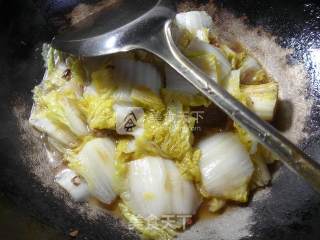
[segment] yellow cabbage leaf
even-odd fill
[[[91,77],[91,83],[94,88],[98,94],[107,94],[107,93],[111,95],[116,89],[117,87],[113,79],[112,69],[110,68],[105,68],[92,72]]]
[[[246,57],[246,53],[243,51],[239,53],[238,53],[233,50],[228,46],[224,44],[220,46],[220,48],[227,57],[230,63],[231,63],[232,69],[238,69],[241,65]]]
[[[184,157],[181,161],[177,162],[177,165],[182,176],[186,179],[198,182],[201,180],[201,175],[199,166],[199,162],[201,155],[201,151],[198,149],[192,149],[187,152]]]
[[[145,87],[134,87],[132,90],[131,94],[131,98],[134,105],[139,107],[143,107],[145,109],[160,111],[160,112],[164,110],[165,110],[165,106],[161,98],[155,93],[151,90]]]
[[[189,122],[186,117],[182,107],[182,104],[178,102],[171,102],[167,107],[167,109],[164,115],[154,112],[146,112],[144,116],[144,132],[142,136],[137,138],[136,145],[137,148],[136,153],[138,156],[145,155],[146,152],[153,155],[158,155],[172,159],[181,160],[185,157],[186,153],[192,149],[193,136]]]
[[[40,111],[43,110],[47,118],[59,126],[67,126],[72,132],[78,136],[86,136],[89,132],[86,125],[85,118],[83,114],[80,109],[79,103],[74,93],[70,92],[61,92],[56,90],[51,90],[48,94],[38,97],[38,103]]]
[[[107,93],[96,96],[86,96],[82,99],[81,104],[82,108],[86,115],[88,124],[91,129],[110,129],[114,130],[116,125],[116,117],[115,113],[113,109],[114,100],[112,99],[108,93]]]
[[[258,116],[264,120],[269,121],[273,119],[274,114],[278,97],[278,87],[277,83],[273,82],[268,82],[270,83],[255,85],[241,85],[241,91],[244,96],[249,100],[248,108],[255,112]]]

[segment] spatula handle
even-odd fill
[[[262,144],[279,156],[280,160],[288,167],[303,178],[312,185],[314,189],[320,192],[320,164],[313,160],[303,152],[290,141],[279,133],[273,126],[261,119],[233,97],[186,58],[179,50],[174,43],[171,33],[171,21],[169,20],[165,25],[163,31],[156,36],[148,40],[143,44],[143,48],[157,55],[169,64],[179,73],[220,108],[232,119],[238,123]]]

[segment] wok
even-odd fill
[[[32,88],[40,82],[44,72],[41,47],[44,42],[49,42],[55,33],[67,24],[66,14],[80,2],[94,3],[98,1],[59,0],[13,0],[0,2],[0,50],[0,221],[0,239],[68,239],[69,231],[78,230],[77,239],[139,239],[134,231],[129,231],[124,223],[118,218],[110,216],[107,211],[72,202],[66,193],[52,183],[53,176],[47,166],[46,158],[41,141],[34,138],[27,121],[32,104]],[[252,51],[269,63],[271,70],[279,71],[281,98],[277,115],[274,125],[315,159],[320,159],[320,90],[319,86],[320,76],[320,4],[316,1],[242,0],[220,0],[215,3],[221,9],[216,12],[216,8],[204,7],[216,14],[215,19],[223,26],[228,26],[243,34],[243,39],[247,39]],[[223,239],[227,240],[248,239],[320,239],[320,196],[301,180],[281,165],[276,165],[271,186],[257,192],[247,206],[231,206],[220,216],[202,218],[189,230],[178,238],[182,239]],[[208,1],[194,1],[189,5],[206,4]],[[282,50],[279,46],[292,49],[292,51]],[[230,12],[241,20],[233,18]]]

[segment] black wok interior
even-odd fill
[[[31,107],[31,88],[41,80],[44,71],[41,50],[42,43],[50,41],[59,26],[65,24],[65,20],[62,16],[80,2],[88,2],[92,3],[98,1],[60,0],[5,0],[0,2],[0,153],[0,239],[6,240],[45,239],[68,239],[69,229],[80,229],[78,239],[137,239],[134,234],[123,235],[122,231],[116,228],[106,229],[104,222],[106,217],[93,221],[87,221],[70,209],[57,199],[38,182],[26,167],[21,165],[19,148],[21,141],[14,117],[12,113],[13,100],[18,97],[27,102]],[[313,62],[308,51],[311,48],[320,48],[320,1],[311,1],[293,0],[289,1],[277,0],[218,0],[217,4],[228,9],[238,16],[247,16],[247,23],[253,26],[261,26],[277,37],[277,41],[281,46],[293,48],[294,52],[288,59],[289,63],[303,62],[308,72],[308,92],[314,103],[305,129],[310,137],[301,140],[300,147],[315,158],[320,160],[320,58],[318,64]],[[284,176],[273,183],[272,192],[272,198],[266,203],[250,203],[256,212],[254,217],[259,220],[252,230],[253,234],[244,239],[270,239],[277,240],[320,239],[320,195],[315,193],[288,170],[284,170]],[[300,209],[295,211],[289,209]]]

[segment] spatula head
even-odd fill
[[[124,51],[128,51],[142,46],[144,41],[156,33],[162,30],[164,23],[175,15],[174,5],[168,0],[116,0],[108,5],[102,10],[86,18],[68,29],[63,33],[53,38],[52,43],[53,47],[63,51],[74,55],[89,56],[99,56]]]

